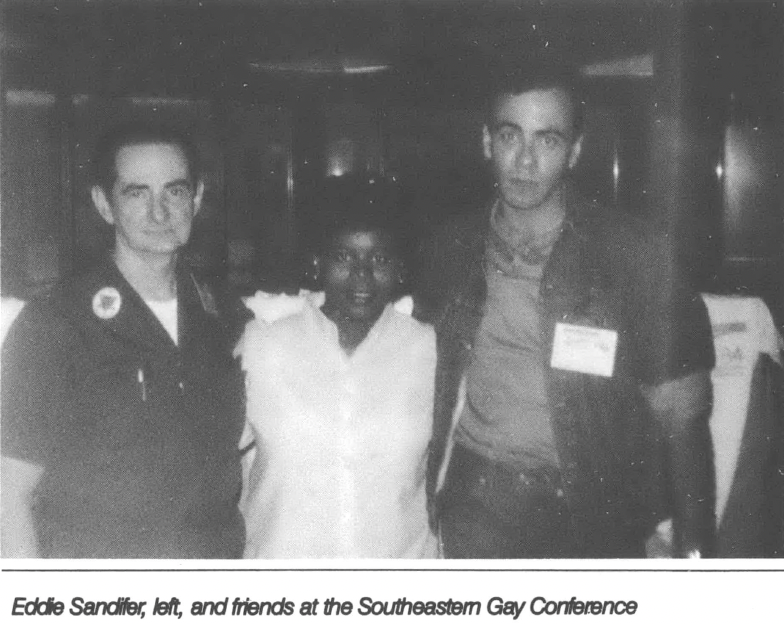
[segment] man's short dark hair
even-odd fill
[[[94,167],[94,183],[100,186],[106,194],[110,193],[117,176],[116,163],[116,157],[121,148],[135,145],[164,144],[174,145],[180,148],[185,155],[188,165],[191,181],[195,184],[201,177],[201,163],[198,151],[188,133],[171,126],[160,124],[137,122],[131,122],[111,128],[99,141],[96,147],[93,163]]]
[[[574,66],[558,62],[526,62],[514,65],[498,62],[490,73],[490,88],[486,105],[486,121],[489,127],[493,122],[496,108],[500,100],[505,97],[518,95],[535,90],[560,89],[568,96],[573,112],[575,134],[579,136],[583,129],[584,105],[583,83],[580,74]]]

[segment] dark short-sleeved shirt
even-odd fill
[[[242,382],[220,324],[188,271],[178,273],[178,346],[110,261],[81,277],[56,288],[51,294],[29,303],[12,326],[4,344],[2,358],[2,455],[44,467],[44,472],[34,494],[34,517],[41,556],[63,558],[231,558],[241,556],[245,532],[237,504],[242,481],[237,445],[242,428]]]

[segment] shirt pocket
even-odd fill
[[[146,382],[143,367],[131,362],[110,361],[100,361],[78,377],[74,390],[75,399],[74,404],[75,417],[88,428],[84,437],[95,461],[110,462],[116,458],[118,450],[125,449],[144,443],[149,419]]]

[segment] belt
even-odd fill
[[[515,462],[494,461],[460,445],[455,445],[447,474],[443,492],[439,503],[446,507],[472,500],[493,511],[499,516],[511,519],[519,514],[521,510],[534,508],[558,510],[562,513],[568,511],[559,472],[555,467],[542,466],[533,467]]]
[[[449,476],[465,482],[477,481],[483,485],[491,488],[498,487],[522,488],[538,490],[543,494],[550,493],[559,499],[564,497],[560,472],[556,467],[545,465],[532,466],[529,462],[519,461],[495,460],[482,455],[459,444],[455,444],[449,468]]]

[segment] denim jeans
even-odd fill
[[[492,559],[566,558],[577,556],[569,531],[569,512],[557,478],[547,471],[525,470],[514,464],[494,462],[456,444],[454,449],[444,487],[439,499],[441,533],[445,558]]]

